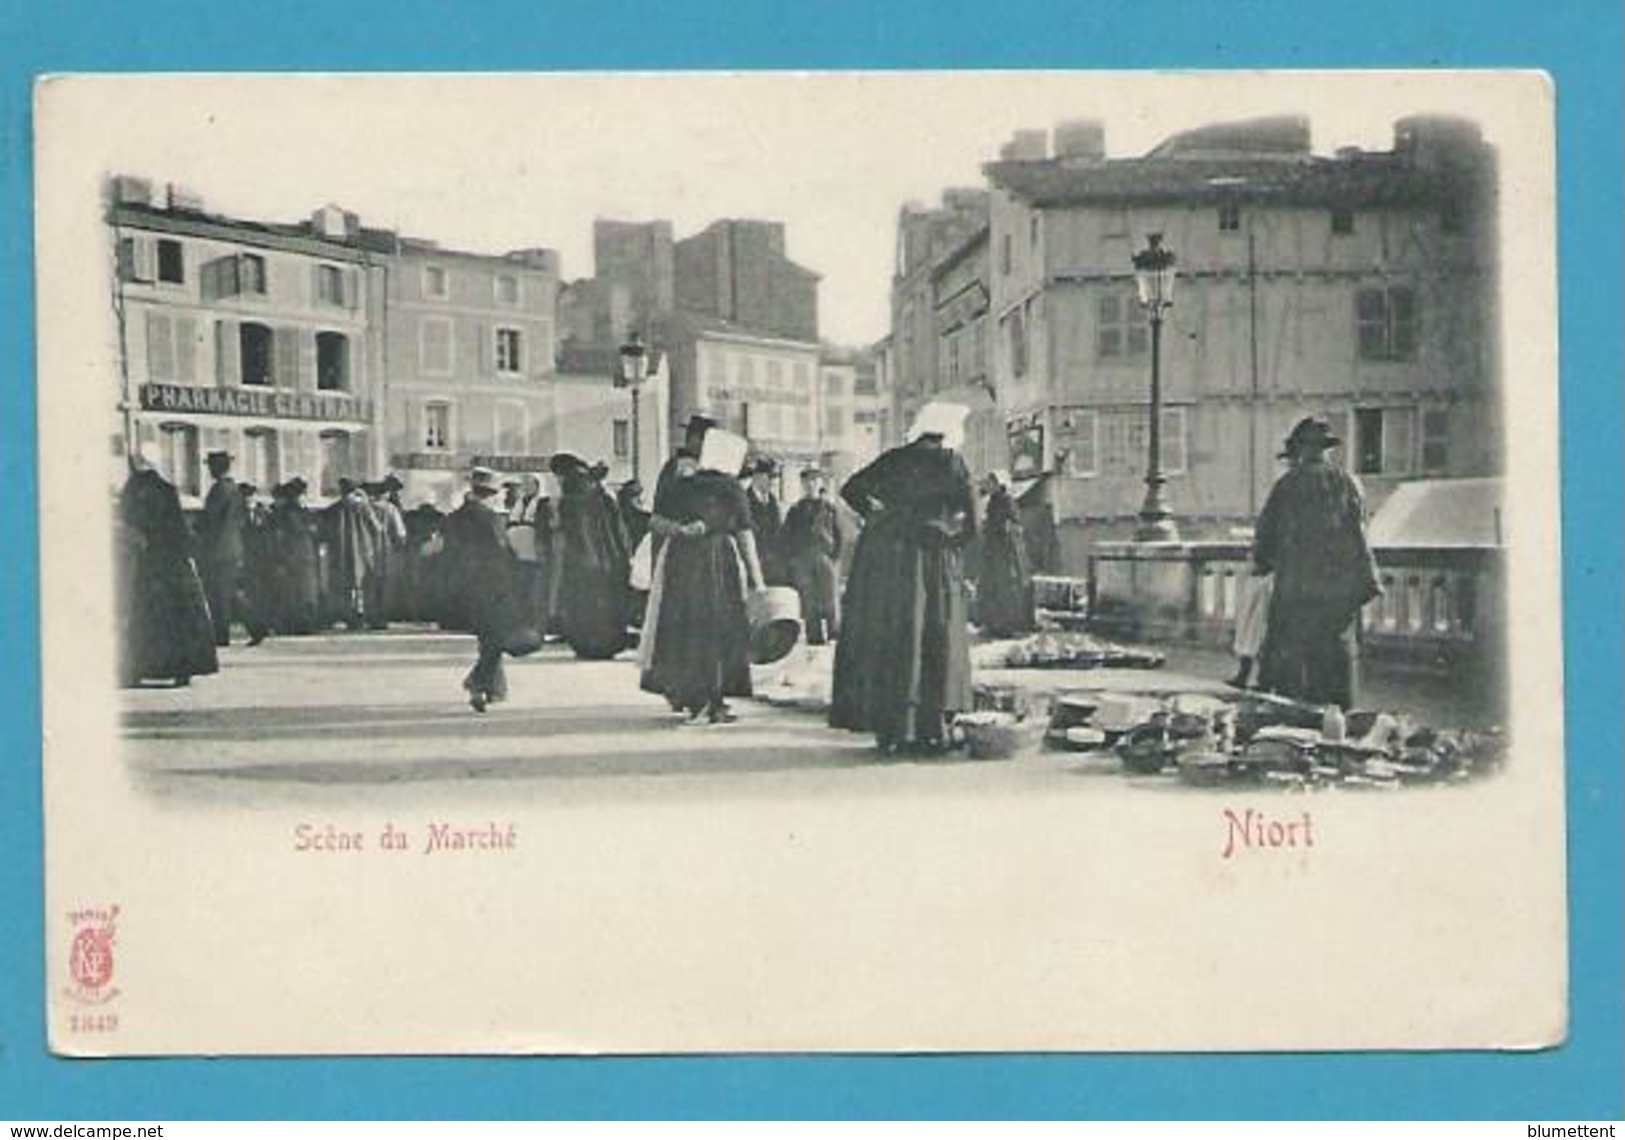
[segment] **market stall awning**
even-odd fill
[[[1503,479],[1497,478],[1420,480],[1400,485],[1377,512],[1369,527],[1369,542],[1374,549],[1417,548],[1496,548],[1502,546]]]

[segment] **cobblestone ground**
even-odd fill
[[[640,692],[631,653],[613,662],[579,662],[561,645],[508,665],[512,698],[480,717],[468,709],[459,684],[472,659],[472,638],[411,629],[271,640],[256,648],[236,645],[223,651],[222,671],[182,689],[142,689],[125,693],[126,763],[139,783],[165,797],[341,801],[361,795],[369,803],[399,795],[468,801],[639,795],[676,796],[790,791],[888,794],[902,792],[1048,792],[1139,786],[1167,787],[1168,781],[1101,775],[1101,764],[1064,753],[1031,752],[1004,762],[945,759],[881,760],[866,737],[829,729],[818,712],[781,701],[788,689],[775,674],[760,675],[757,690],[772,700],[738,701],[739,724],[682,726],[659,699]],[[1230,664],[1219,654],[1184,653],[1162,670],[988,671],[978,675],[1037,688],[1076,685],[1111,688],[1213,689]],[[1459,721],[1477,711],[1423,687],[1391,681],[1370,690],[1418,715]],[[794,657],[789,672],[817,672],[821,665]]]

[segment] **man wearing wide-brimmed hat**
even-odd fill
[[[1327,452],[1341,444],[1324,419],[1308,416],[1295,424],[1280,455],[1292,464],[1275,485],[1258,520],[1253,556],[1257,571],[1274,575],[1258,687],[1314,703],[1349,707],[1355,701],[1355,621],[1362,606],[1380,593],[1375,563],[1366,540],[1363,496],[1352,477],[1327,460]]]
[[[208,601],[216,646],[227,646],[230,642],[230,630],[236,607],[245,548],[246,505],[241,492],[231,473],[233,457],[225,450],[215,450],[206,455],[206,465],[214,481],[206,496],[198,529],[200,563],[199,572]]]
[[[504,642],[521,616],[514,586],[511,553],[507,544],[505,515],[497,509],[502,488],[495,470],[477,466],[470,471],[469,490],[462,505],[445,519],[443,530],[447,574],[446,591],[456,603],[457,615],[447,617],[447,624],[464,626],[478,637],[478,659],[463,683],[472,709],[483,714],[489,704],[507,698],[507,684],[503,664]]]

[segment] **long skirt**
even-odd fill
[[[1357,646],[1354,628],[1355,616],[1342,607],[1284,599],[1278,591],[1272,599],[1260,665],[1258,688],[1314,704],[1335,704],[1347,709],[1355,704],[1357,685]]]
[[[199,576],[191,559],[136,556],[128,578],[123,666],[124,680],[131,684],[147,680],[184,681],[193,676],[216,673],[219,667],[211,616]]]
[[[745,602],[744,571],[737,545],[731,535],[719,534],[695,538],[673,538],[663,543],[656,564],[639,650],[642,690],[664,695],[673,708],[697,712],[721,703],[725,698],[751,696],[749,625]]]
[[[879,517],[859,536],[843,607],[844,632],[837,646],[830,721],[834,727],[873,732],[881,746],[943,743],[947,718],[972,706],[966,603],[959,551],[950,547],[922,547],[909,538],[905,522]]]
[[[629,646],[625,577],[617,572],[577,562],[567,556],[563,561],[559,595],[559,620],[562,636],[579,658],[601,660],[611,658]]]
[[[985,540],[982,559],[982,571],[978,585],[978,623],[987,634],[996,637],[1007,637],[1030,633],[1036,626],[1034,596],[1030,571],[1021,532],[988,534]]]

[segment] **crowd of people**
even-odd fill
[[[976,486],[961,453],[966,408],[932,403],[922,410],[904,441],[852,475],[832,499],[824,472],[810,466],[796,473],[801,496],[785,511],[774,487],[783,474],[775,462],[704,414],[691,417],[681,445],[662,468],[648,509],[636,479],[610,491],[607,465],[560,452],[545,471],[506,481],[489,468],[473,469],[462,505],[447,515],[428,503],[403,510],[399,479],[341,483],[331,504],[308,508],[306,482],[295,477],[270,489],[268,502],[232,477],[232,456],[214,451],[206,460],[213,481],[194,526],[189,526],[174,488],[137,456],[119,507],[124,681],[181,683],[218,669],[218,654],[240,622],[252,646],[270,636],[426,622],[476,635],[479,654],[463,685],[477,713],[507,697],[503,660],[560,639],[582,659],[608,659],[636,646],[641,688],[662,697],[687,722],[731,723],[730,699],[751,695],[753,599],[793,590],[808,645],[836,643],[830,723],[873,735],[883,752],[945,749],[954,716],[972,707],[969,635],[973,620],[988,637],[1022,636],[1036,627],[1032,580],[1020,517],[1008,477],[995,471]],[[1242,669],[1232,683],[1246,688],[1256,658],[1260,685],[1284,695],[1347,706],[1353,702],[1353,619],[1378,590],[1357,483],[1324,456],[1338,442],[1322,420],[1297,424],[1282,454],[1290,463],[1258,519],[1252,603],[1237,630]]]

